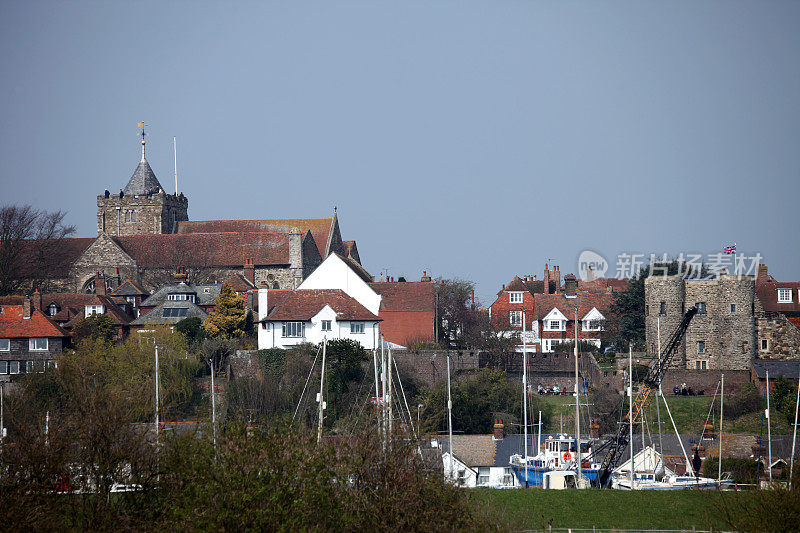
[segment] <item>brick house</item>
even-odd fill
[[[599,347],[603,326],[614,291],[623,289],[625,284],[616,284],[604,279],[596,279],[589,282],[580,281],[572,274],[565,275],[562,288],[560,268],[555,265],[551,271],[545,264],[543,280],[537,280],[535,276],[516,277],[498,293],[498,297],[489,308],[490,321],[494,329],[509,335],[513,333],[523,334],[523,315],[525,319],[525,337],[528,352],[551,352],[558,343],[574,341],[574,314],[577,306],[579,324],[578,337]],[[521,343],[516,350],[521,352],[524,348]]]
[[[21,305],[7,304],[0,305],[0,381],[12,381],[15,375],[43,371],[48,365],[52,365],[63,349],[69,338],[69,334],[63,329],[52,322],[39,310],[34,309],[30,299],[26,297]]]
[[[423,280],[427,278],[427,281],[396,281],[392,278],[385,281],[367,283],[381,298],[379,315],[383,320],[380,326],[382,335],[390,342],[404,346],[412,346],[418,342],[434,340],[435,302],[435,289],[433,281],[423,273]]]

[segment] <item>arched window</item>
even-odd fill
[[[275,289],[279,289],[280,287],[279,288],[279,284],[278,282],[274,282],[272,288]]]

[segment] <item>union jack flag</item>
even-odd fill
[[[724,247],[723,250],[725,254],[735,254],[736,252],[736,245],[734,242],[734,245]]]

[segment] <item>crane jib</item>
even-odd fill
[[[614,464],[617,464],[629,442],[628,435],[631,423],[635,427],[640,423],[643,414],[663,378],[683,339],[689,324],[698,311],[697,306],[693,306],[685,312],[680,323],[670,337],[658,360],[649,368],[641,387],[632,401],[632,420],[626,415],[619,426],[616,435],[600,448],[608,450],[602,462],[597,478],[597,486],[606,487],[610,485],[611,473]]]

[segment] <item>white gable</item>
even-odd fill
[[[567,320],[567,317],[556,308],[554,307],[544,318],[543,320]]]
[[[592,321],[605,320],[605,317],[598,311],[596,307],[594,307],[580,320],[587,321]]]
[[[335,254],[331,254],[304,280],[296,290],[317,289],[340,289],[353,298],[375,315],[379,314],[381,296],[372,289],[342,258]]]

